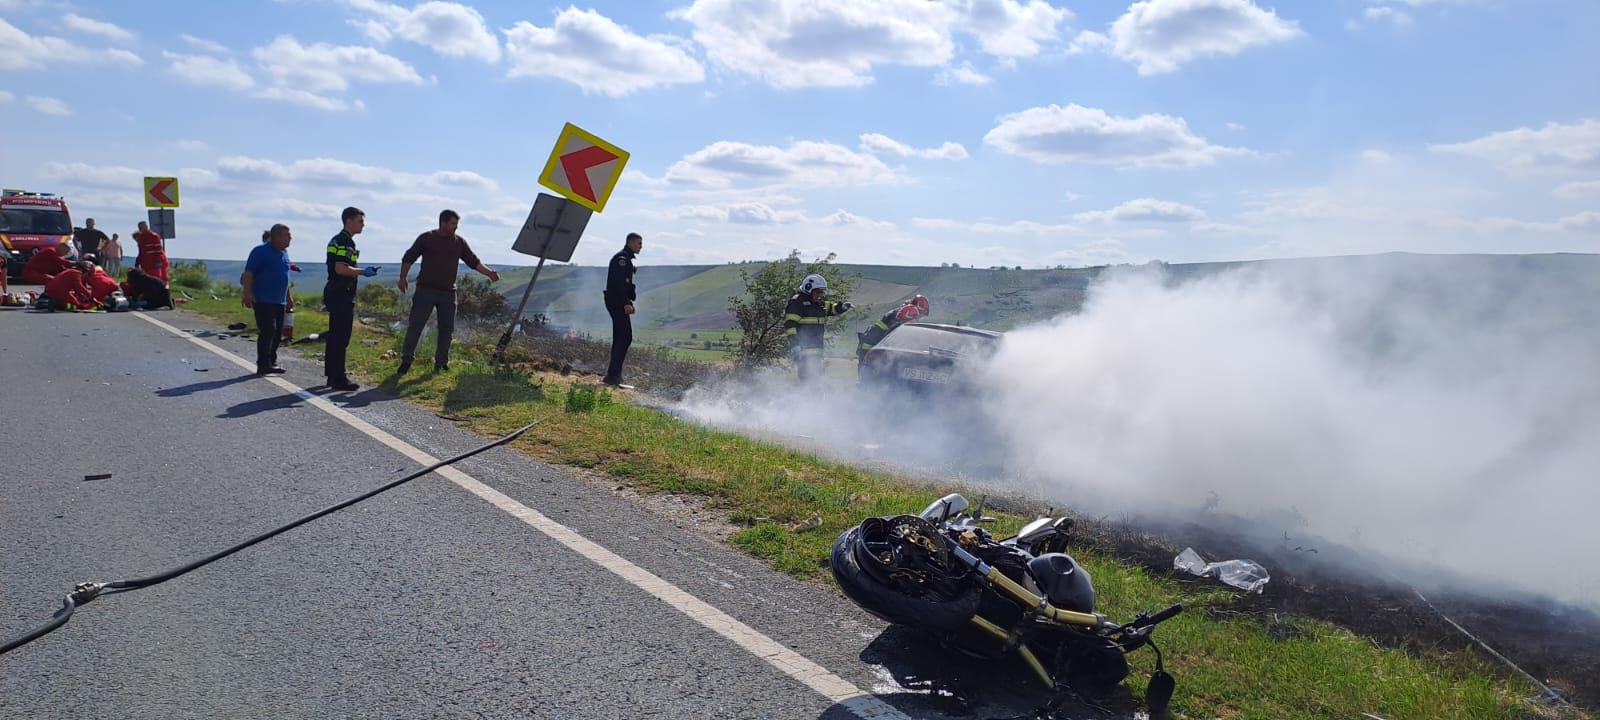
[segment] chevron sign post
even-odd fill
[[[629,157],[629,153],[568,122],[564,127],[539,179],[540,183],[570,200],[595,212],[602,211]]]

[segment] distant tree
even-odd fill
[[[789,298],[795,294],[804,278],[813,273],[822,275],[829,284],[827,298],[836,302],[849,301],[857,276],[848,276],[834,262],[837,256],[831,253],[824,258],[807,263],[801,261],[799,251],[795,249],[786,258],[768,263],[753,275],[742,268],[741,275],[746,291],[744,296],[729,297],[729,308],[735,316],[743,333],[739,346],[739,355],[742,362],[753,364],[769,363],[782,359],[787,353],[787,339],[783,331],[785,309]],[[829,323],[830,332],[837,332],[845,323]]]

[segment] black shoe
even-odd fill
[[[436,364],[434,367],[434,373],[449,372],[449,366],[447,362],[442,364]]]
[[[268,367],[258,367],[256,371],[256,375],[263,376],[277,374],[283,374],[287,372],[284,368],[277,366],[272,366]]]
[[[601,380],[602,384],[615,387],[623,385],[620,379],[607,377]]]
[[[347,379],[342,379],[329,382],[329,387],[333,390],[341,392],[353,392],[360,389],[359,385]]]
[[[396,375],[404,375],[411,369],[412,361],[408,359],[403,359],[396,370]]]

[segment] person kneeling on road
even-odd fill
[[[70,251],[70,245],[66,242],[62,242],[53,248],[44,248],[34,253],[23,267],[20,276],[23,283],[44,285],[49,283],[54,276],[71,267],[73,263],[66,258]]]
[[[153,309],[161,307],[174,308],[171,294],[166,284],[156,277],[135,266],[129,268],[127,278],[122,287],[132,309]]]
[[[110,307],[112,295],[120,289],[118,283],[101,266],[94,264],[95,260],[93,255],[85,260],[90,263],[92,270],[85,278],[85,283],[89,287],[92,298],[100,305]]]
[[[825,325],[827,317],[842,315],[854,307],[850,302],[827,302],[824,298],[827,287],[827,280],[820,274],[812,274],[805,278],[796,294],[788,302],[785,313],[784,330],[789,339],[789,349],[796,366],[799,377],[803,382],[820,376],[822,371],[825,336]]]
[[[92,310],[98,306],[85,280],[93,271],[94,267],[92,263],[84,261],[55,275],[45,286],[44,296],[49,302],[51,309],[68,310]]]

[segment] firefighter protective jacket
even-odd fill
[[[784,330],[789,339],[790,350],[821,350],[824,346],[825,321],[827,317],[840,315],[849,310],[846,304],[823,300],[820,304],[812,301],[809,295],[795,293],[788,302],[785,313]]]

